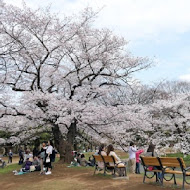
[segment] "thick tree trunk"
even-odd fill
[[[54,137],[55,146],[59,152],[60,154],[60,160],[65,163],[70,163],[73,159],[73,157],[71,153],[73,149],[75,140],[76,132],[76,126],[77,122],[75,119],[71,124],[68,130],[67,137],[66,137],[67,139],[65,140],[59,129],[59,126],[55,124],[53,128],[52,129]]]
[[[73,157],[71,153],[73,149],[74,151],[74,145],[75,141],[76,133],[77,120],[75,118],[74,120],[71,124],[68,130],[67,137],[67,145],[65,150],[65,154],[66,160],[64,160],[68,163],[70,163],[73,159]]]
[[[60,129],[59,131],[59,126],[55,124],[52,129],[53,134],[54,138],[55,147],[58,151],[60,155],[60,161],[61,159],[64,163],[65,161],[65,156],[64,151],[66,144],[65,146],[65,141],[63,136],[62,135]]]
[[[34,147],[38,148],[36,149],[39,150],[40,144],[40,139],[39,138],[35,140],[34,143]]]

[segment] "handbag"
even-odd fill
[[[49,163],[50,162],[50,158],[48,156],[46,159],[46,163]]]
[[[30,172],[36,171],[35,170],[35,166],[31,165],[33,166],[30,166]]]

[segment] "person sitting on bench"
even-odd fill
[[[105,145],[103,144],[101,144],[99,148],[99,151],[97,153],[98,155],[107,156],[106,150],[105,149]],[[104,162],[98,162],[98,167],[101,169],[105,168],[104,167]]]
[[[110,144],[107,149],[107,155],[109,156],[113,156],[118,167],[119,166],[125,166],[124,162],[123,164],[121,160],[114,151],[113,145],[111,144]],[[118,171],[117,171],[120,177],[121,176],[124,174],[124,168],[122,168]],[[114,166],[114,163],[109,163],[110,166]]]

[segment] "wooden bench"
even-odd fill
[[[127,176],[126,167],[125,165],[121,165],[116,163],[114,156],[102,156],[104,161],[105,166],[105,170],[104,170],[105,172],[111,170],[113,170],[113,174],[115,178],[116,174],[116,170],[118,169],[119,170],[124,169],[124,176]],[[112,165],[110,164],[113,163]]]
[[[101,155],[93,155],[94,161],[95,161],[95,165],[94,176],[96,172],[96,171],[106,170],[105,169],[105,166],[103,158]],[[99,162],[102,162],[104,164],[103,168],[100,168],[99,166]],[[105,171],[104,171],[104,175],[105,173]]]
[[[106,175],[106,172],[110,172],[110,171],[112,172],[113,171],[114,178],[116,175],[116,170],[124,169],[124,176],[127,176],[126,167],[125,165],[123,166],[116,164],[115,158],[112,156],[107,156],[97,155],[93,155],[93,156],[95,160],[95,168],[94,173],[95,175],[96,171],[101,170],[103,169],[98,166],[98,162],[103,162],[104,166],[103,171],[104,171],[104,175]],[[109,164],[112,163],[113,163],[113,165]]]
[[[156,158],[158,157],[140,157],[141,159],[144,170],[143,184],[144,182],[145,184],[145,180],[146,178],[150,179],[154,177],[155,175],[156,177],[156,182],[158,182],[158,172],[161,172],[162,174],[162,171],[160,163],[158,159]],[[148,173],[152,173],[151,174],[149,177]],[[156,168],[157,166],[157,169],[155,169]],[[154,165],[154,168],[153,167]]]
[[[163,178],[164,180],[169,181],[173,179],[174,179],[174,183],[176,186],[176,174],[179,174],[183,176],[183,182],[182,189],[184,190],[185,188],[185,183],[190,184],[186,179],[187,176],[190,176],[190,171],[188,173],[188,171],[190,168],[190,167],[187,168],[183,159],[184,158],[178,158],[162,157],[158,158],[158,159],[160,162],[162,168],[162,172]],[[170,180],[166,179],[165,174],[172,174],[172,176]],[[176,170],[177,169],[179,170]],[[162,182],[163,184],[163,181]]]
[[[170,180],[174,179],[174,184],[177,185],[176,180],[176,174],[179,174],[183,176],[183,182],[182,189],[184,190],[185,188],[185,183],[190,184],[186,179],[187,176],[190,176],[190,171],[188,173],[188,171],[190,168],[190,167],[187,168],[184,162],[183,158],[165,157],[141,157],[142,162],[144,170],[145,170],[143,181],[144,183],[145,181],[145,177],[149,178],[153,178],[155,174],[156,176],[156,181],[158,181],[158,179],[157,172],[161,172],[161,174],[162,178],[160,182],[163,187],[163,181],[172,181]],[[156,166],[160,169],[159,170],[155,169],[151,170],[147,169],[151,166]],[[147,176],[147,172],[154,172],[151,177]],[[168,180],[166,177],[167,174],[172,174],[172,175]]]

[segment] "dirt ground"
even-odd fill
[[[94,168],[81,168],[83,167],[68,168],[67,166],[60,163],[56,163],[53,168],[52,175],[39,175],[39,172],[32,172],[27,174],[16,176],[11,172],[7,174],[0,174],[0,190],[13,190],[11,189],[18,190],[85,190],[83,189],[90,190],[148,190],[160,190],[162,189],[167,190],[176,189],[176,187],[172,188],[171,185],[173,184],[165,183],[164,188],[163,188],[154,183],[154,180],[147,180],[147,184],[143,184],[142,181],[143,175],[129,175],[129,179],[113,179],[110,175],[104,176],[102,174],[98,174],[94,176],[93,173]],[[187,189],[190,188],[187,185]],[[179,185],[179,190],[181,187]]]

